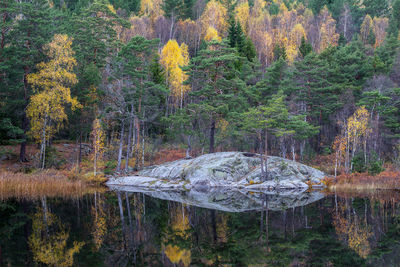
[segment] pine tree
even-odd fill
[[[389,35],[391,35],[395,37],[399,36],[400,22],[400,0],[395,0],[392,4],[392,9],[390,18],[389,22],[389,26],[388,31]]]
[[[334,87],[329,80],[331,73],[330,67],[326,59],[312,52],[301,61],[295,62],[295,69],[293,74],[290,78],[291,81],[286,89],[291,98],[296,102],[299,107],[298,114],[306,115],[306,120],[316,126],[321,126],[325,123],[329,123],[329,115],[333,113],[340,105],[338,98],[338,88]]]
[[[262,132],[265,132],[264,141],[264,155],[261,160],[262,164],[261,166],[262,172],[262,180],[268,179],[268,153],[267,149],[268,145],[268,136],[272,135],[277,137],[281,137],[290,134],[294,134],[294,130],[287,127],[289,120],[289,112],[285,100],[286,97],[281,90],[278,93],[273,95],[266,105],[251,108],[243,114],[242,123],[245,130],[256,133],[260,147],[259,148],[260,155],[262,153]]]
[[[241,58],[237,54],[235,49],[230,47],[226,42],[221,42],[211,41],[206,49],[199,51],[199,55],[192,59],[190,66],[187,68],[189,76],[188,82],[192,85],[192,91],[190,95],[199,110],[203,110],[208,114],[209,144],[209,152],[213,154],[215,147],[215,133],[217,120],[227,117],[230,111],[235,110],[239,110],[244,105],[243,91],[246,86],[243,81],[239,79],[239,71],[234,67]]]
[[[125,45],[121,47],[121,50],[113,63],[113,81],[117,86],[108,92],[109,97],[113,99],[112,104],[109,108],[109,113],[114,112],[116,113],[121,122],[121,137],[118,158],[117,170],[119,171],[121,166],[123,143],[123,138],[126,120],[127,118],[129,123],[128,142],[125,160],[126,164],[125,169],[127,170],[132,147],[134,150],[136,168],[140,167],[139,156],[139,148],[143,148],[143,134],[141,137],[144,121],[151,122],[151,118],[155,119],[161,115],[159,109],[161,102],[166,91],[162,84],[158,84],[153,81],[154,76],[151,67],[153,63],[153,57],[159,43],[159,39],[148,40],[140,36],[135,36]],[[135,136],[134,141],[131,146],[131,138],[134,125]]]
[[[54,20],[53,13],[46,0],[36,0],[26,2],[16,3],[20,19],[15,22],[9,32],[8,37],[9,43],[6,49],[9,50],[3,55],[8,57],[1,62],[8,70],[6,75],[2,81],[11,81],[11,84],[5,84],[4,90],[12,89],[9,96],[13,100],[9,102],[14,106],[14,114],[18,116],[15,120],[24,132],[21,136],[22,141],[20,149],[20,161],[27,161],[25,153],[26,149],[26,132],[28,131],[29,123],[26,114],[26,109],[32,92],[31,87],[28,83],[27,76],[36,70],[36,65],[40,62],[44,60],[44,54],[42,48],[51,38],[51,32],[55,30],[49,22]]]
[[[23,104],[20,98],[15,99],[15,92],[21,87],[21,78],[23,74],[22,68],[18,68],[18,59],[16,54],[17,48],[11,44],[12,39],[18,37],[10,35],[12,31],[15,17],[18,11],[19,4],[12,0],[5,0],[0,5],[0,30],[1,35],[0,46],[0,93],[3,100],[0,109],[0,136],[1,142],[5,144],[8,140],[14,142],[22,142],[24,139],[21,139],[23,132],[19,123],[21,115],[20,105]]]
[[[105,0],[95,0],[94,2],[83,10],[81,14],[73,16],[71,21],[72,25],[69,27],[71,35],[74,39],[74,44],[73,48],[77,55],[77,60],[79,63],[78,69],[82,70],[87,65],[91,63],[95,64],[100,69],[105,66],[107,57],[108,59],[113,52],[115,52],[118,41],[116,30],[117,27],[123,27],[128,26],[127,22],[119,17],[111,5]]]
[[[275,61],[271,66],[267,68],[265,74],[265,78],[258,82],[256,86],[259,102],[261,104],[266,104],[267,101],[270,100],[271,96],[275,94],[280,90],[283,82],[285,78],[285,72],[287,65],[283,59],[278,59],[280,60]]]

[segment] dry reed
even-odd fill
[[[85,194],[95,190],[88,186],[83,182],[79,180],[70,180],[65,174],[60,171],[50,169],[32,174],[16,173],[6,171],[0,173],[0,200],[5,200],[10,198],[25,199],[31,200],[32,199],[37,199],[44,196],[49,197],[74,198],[78,198]]]
[[[387,190],[400,189],[400,173],[396,171],[392,170],[387,170],[375,176],[373,176],[363,173],[359,173],[345,174],[341,175],[336,178],[326,178],[325,182],[330,190],[347,191],[351,192],[352,191],[375,190]]]

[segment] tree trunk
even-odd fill
[[[122,233],[124,245],[124,249],[126,250],[126,229],[125,225],[124,218],[123,208],[121,195],[119,191],[117,191],[117,195],[119,208],[120,214],[121,223]]]
[[[213,117],[212,120],[210,130],[210,137],[209,141],[210,139],[209,149],[209,153],[214,153],[214,148],[215,142],[214,137],[215,139],[215,120]]]
[[[295,154],[295,142],[292,138],[291,151],[292,149],[292,158],[294,162],[296,161]]]
[[[303,161],[304,157],[305,140],[303,140],[300,145],[300,160]]]
[[[46,232],[46,237],[47,239],[49,234],[48,221],[48,213],[47,215],[48,210],[46,197],[44,196],[45,197],[41,197],[41,200],[43,212],[43,221],[45,226]]]
[[[259,146],[258,148],[260,156],[261,166],[261,180],[263,183],[265,176],[264,167],[264,163],[262,147],[262,141],[261,132],[258,132],[258,140]]]
[[[135,152],[135,168],[138,169],[139,167],[139,155],[140,135],[140,125],[139,120],[137,116],[135,116],[134,121],[134,123],[136,127],[135,132],[136,132],[135,143],[136,141]]]
[[[263,216],[264,212],[264,198],[262,201],[262,208],[260,214],[260,241],[262,240],[263,236],[264,220]]]
[[[46,145],[46,132],[47,120],[47,116],[46,114],[44,121],[44,125],[42,131],[41,151],[40,157],[41,163],[41,169],[44,169],[45,165],[45,161]]]
[[[122,120],[122,122],[120,138],[119,150],[118,157],[117,172],[120,172],[121,168],[122,156],[123,147],[124,129],[125,131],[124,126],[125,126],[124,124],[124,120]]]
[[[188,135],[187,138],[188,147],[186,151],[186,159],[190,159],[191,157],[190,153],[191,154],[192,147],[191,146],[191,135]]]
[[[82,159],[82,130],[80,130],[79,145],[79,149],[78,164],[78,169],[80,172],[80,166]]]
[[[125,172],[128,172],[129,164],[130,151],[131,145],[132,126],[132,121],[130,118],[129,123],[129,127],[128,134],[127,139],[128,137],[127,144],[126,158],[125,167]]]
[[[145,149],[145,145],[144,132],[144,127],[142,127],[142,166],[141,166],[143,169],[144,165]]]
[[[265,165],[264,163],[265,167],[264,180],[267,180],[268,178],[268,132],[266,128],[265,130],[265,138],[264,142],[265,142],[264,148],[265,152],[264,154],[265,158]]]
[[[267,250],[268,252],[269,238],[269,212],[268,201],[268,197],[265,193],[265,223],[266,239]]]
[[[23,116],[23,120],[22,129],[24,132],[22,138],[25,140],[21,143],[20,150],[20,160],[21,162],[25,162],[27,161],[26,156],[26,150],[27,138],[26,134],[28,129],[28,119],[26,115],[26,108],[29,102],[28,87],[28,85],[27,76],[29,72],[29,68],[25,65],[24,70],[23,78],[24,92],[25,106]]]
[[[26,142],[27,137],[26,134],[28,127],[28,119],[25,112],[24,111],[23,118],[22,128],[23,130],[23,135],[22,137],[24,141],[22,142],[20,146],[20,150],[19,161],[22,162],[27,162],[26,155],[26,146],[27,140]]]
[[[96,172],[97,162],[97,149],[95,149],[94,160],[94,176],[96,176]]]
[[[336,152],[335,155],[336,155],[335,160],[335,168],[334,173],[335,179],[337,177],[337,173],[338,159],[338,152]]]

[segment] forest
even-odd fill
[[[58,168],[63,164],[74,170],[90,169],[94,176],[101,174],[131,172],[162,160],[193,157],[206,153],[225,151],[251,151],[318,165],[318,160],[324,159],[325,171],[333,175],[356,172],[376,175],[388,167],[400,169],[400,0],[156,0],[22,0],[3,0],[0,4],[0,159],[36,169]],[[57,144],[72,145],[72,156],[67,160],[60,158]]]

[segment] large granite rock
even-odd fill
[[[218,187],[230,187],[254,189],[258,188],[265,189],[279,189],[308,188],[307,183],[311,182],[316,185],[325,177],[324,173],[306,165],[278,157],[268,157],[268,179],[262,182],[260,178],[261,176],[260,159],[258,155],[249,153],[237,152],[221,152],[217,153],[208,154],[192,159],[185,159],[167,163],[161,165],[149,167],[139,172],[137,176],[133,176],[111,179],[108,182],[109,185],[127,185],[139,187],[189,189],[193,187],[199,188]]]

